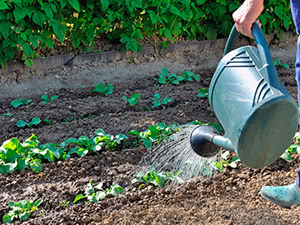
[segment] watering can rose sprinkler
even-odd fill
[[[199,126],[194,129],[190,137],[190,143],[193,150],[199,155],[203,157],[210,157],[216,155],[221,147],[235,152],[243,164],[251,168],[261,168],[271,164],[282,155],[291,142],[297,130],[299,117],[297,105],[284,86],[278,79],[277,71],[273,63],[269,49],[263,33],[258,24],[254,23],[252,27],[252,33],[258,47],[250,46],[244,46],[233,50],[234,44],[237,42],[239,35],[234,24],[226,44],[223,57],[219,63],[213,76],[209,88],[209,102],[225,131],[225,136],[220,136],[215,128],[208,126]]]

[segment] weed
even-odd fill
[[[133,94],[129,97],[128,98],[125,96],[123,96],[123,100],[127,102],[129,102],[127,103],[131,106],[135,106],[138,102],[138,101],[141,96],[141,94],[139,93],[135,93]]]
[[[28,200],[21,200],[23,201],[15,202],[13,201],[9,202],[9,207],[13,209],[3,216],[3,221],[6,223],[12,223],[14,219],[18,218],[19,219],[23,221],[25,221],[29,219],[31,213],[34,211],[38,210],[38,206],[40,205],[41,201],[41,200],[34,201]]]
[[[42,101],[45,105],[46,104],[50,103],[58,98],[59,97],[55,95],[50,97],[50,99],[47,95],[43,95],[40,97],[44,100]]]
[[[161,97],[157,92],[155,95],[154,93],[153,102],[153,108],[157,108],[161,106],[164,108],[169,102],[172,102],[172,98],[161,98]]]
[[[96,88],[90,91],[91,92],[95,92],[102,95],[103,96],[111,95],[113,92],[113,88],[114,88],[112,84],[109,83],[109,85],[108,83],[106,87],[104,83],[100,83],[95,87]]]
[[[18,120],[16,124],[17,127],[24,127],[29,126],[27,127],[31,128],[35,125],[37,125],[41,123],[41,119],[38,117],[36,117],[32,119],[31,122],[27,122],[23,120]]]
[[[25,100],[24,98],[18,98],[20,99],[16,99],[11,102],[11,105],[15,108],[16,108],[22,105],[26,105],[31,103],[33,101],[30,99]]]

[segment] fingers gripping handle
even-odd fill
[[[273,62],[268,46],[267,42],[263,33],[259,25],[255,22],[254,22],[251,29],[252,30],[252,34],[256,42],[262,64],[267,67],[268,73],[268,79],[271,85],[275,87],[278,87],[279,83],[276,70],[273,64]],[[224,55],[233,50],[239,38],[240,33],[238,32],[236,28],[236,24],[234,24],[227,40],[227,42],[224,51]]]

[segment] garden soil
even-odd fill
[[[35,173],[28,169],[23,171],[0,176],[0,218],[11,209],[8,205],[9,201],[32,200],[42,200],[38,210],[32,213],[28,221],[15,220],[13,224],[57,225],[61,224],[122,225],[165,225],[169,224],[196,225],[273,225],[300,224],[300,207],[294,206],[290,209],[281,208],[259,197],[259,189],[264,185],[283,185],[295,182],[297,169],[300,163],[300,159],[296,154],[293,161],[289,162],[279,159],[270,166],[260,169],[251,169],[239,164],[237,169],[229,168],[213,177],[196,177],[182,184],[172,184],[164,188],[158,188],[148,185],[141,189],[131,182],[137,165],[146,151],[145,147],[126,144],[120,149],[100,153],[101,158],[92,154],[82,158],[74,156],[67,160],[50,163],[43,163],[43,172]],[[149,125],[164,122],[170,125],[174,123],[185,124],[195,120],[207,123],[218,122],[207,99],[196,97],[201,88],[208,88],[211,77],[222,54],[219,50],[197,54],[172,54],[162,57],[152,57],[129,58],[107,65],[97,64],[58,68],[47,71],[38,71],[21,75],[17,84],[12,75],[2,79],[0,94],[0,137],[1,143],[15,136],[23,141],[33,134],[37,135],[41,143],[60,143],[70,137],[93,136],[96,129],[103,129],[106,133],[116,135],[121,133],[128,135],[131,142],[134,138],[127,134],[131,130],[144,131]],[[290,69],[278,68],[279,77],[296,100],[297,90],[294,71],[295,42],[272,46],[272,56],[290,65]],[[83,194],[85,188],[91,178],[95,184],[102,182],[107,187],[113,184],[118,184],[125,188],[127,192],[117,197],[109,197],[97,203],[72,202],[77,194]],[[189,70],[201,76],[201,80],[185,83],[178,86],[170,85],[159,86],[155,78],[163,67],[168,67],[170,72],[180,74],[185,70]],[[105,97],[91,91],[99,82],[110,83],[114,86],[113,94]],[[173,101],[163,108],[152,109],[154,93],[158,93],[163,97],[172,98]],[[43,121],[37,126],[21,128],[16,127],[17,120],[30,120],[35,117],[40,117]],[[131,107],[121,98],[137,92],[142,94],[137,106]],[[33,100],[29,105],[14,108],[9,104],[14,98],[22,97]],[[59,99],[47,104],[42,103],[41,94],[57,95]]]

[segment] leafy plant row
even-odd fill
[[[58,44],[68,45],[69,51],[89,52],[99,50],[95,49],[95,38],[100,37],[110,40],[115,43],[122,43],[126,50],[139,51],[142,47],[140,41],[148,36],[154,40],[155,46],[161,44],[165,47],[179,37],[195,40],[213,39],[227,37],[233,24],[232,14],[242,3],[238,0],[219,0],[215,1],[207,0],[91,0],[84,1],[74,0],[14,0],[10,1],[0,0],[0,63],[2,67],[14,59],[21,59],[28,66],[33,66],[33,58],[38,58],[42,49],[53,49]],[[265,9],[259,19],[262,23],[262,27],[266,33],[272,33],[281,34],[285,31],[293,29],[288,2],[286,1],[269,0],[265,2]]]

